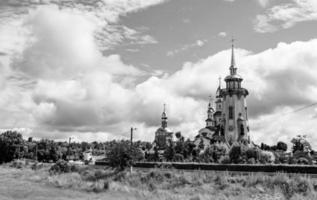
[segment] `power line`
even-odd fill
[[[288,115],[299,112],[308,108],[313,107],[317,105],[317,102],[311,104],[309,104],[301,107],[289,112],[284,112],[283,115]]]
[[[314,103],[307,105],[297,109],[289,113],[289,114],[298,112],[303,110],[314,106],[317,105],[317,103]]]

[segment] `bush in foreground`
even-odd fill
[[[109,150],[107,154],[107,158],[111,166],[121,171],[130,166],[133,165],[133,162],[138,161],[144,159],[144,156],[139,148],[137,148],[134,146],[131,147],[130,143],[127,141],[122,141],[113,145],[111,149]]]
[[[53,174],[57,174],[73,172],[78,172],[79,170],[79,169],[76,165],[72,165],[68,163],[69,162],[62,160],[57,161],[52,167],[51,165],[51,168],[49,170],[50,173]]]

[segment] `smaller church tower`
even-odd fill
[[[212,99],[210,97],[210,100],[208,104],[207,115],[207,119],[205,120],[206,122],[206,127],[214,127],[215,125],[215,121],[213,116],[214,114],[214,110],[211,104],[212,103]]]
[[[216,98],[215,102],[216,106],[216,112],[214,114],[214,118],[216,122],[216,125],[220,125],[221,123],[223,108],[223,102],[221,96],[221,77],[219,77],[219,83],[216,93]]]
[[[167,128],[168,116],[167,118],[166,111],[166,104],[164,104],[163,113],[162,112],[161,122],[161,126],[163,129]]]
[[[166,112],[166,106],[164,103],[163,113],[162,111],[161,120],[161,127],[160,127],[156,130],[155,135],[154,145],[158,150],[162,150],[166,149],[168,145],[173,139],[173,132],[167,128],[168,118]]]

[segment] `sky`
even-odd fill
[[[135,140],[153,141],[155,131],[160,125],[160,119],[164,103],[166,103],[170,129],[181,132],[186,137],[193,138],[205,124],[207,106],[210,95],[215,95],[219,77],[224,77],[229,74],[231,37],[235,38],[235,51],[238,73],[244,78],[243,85],[250,93],[247,99],[251,140],[258,144],[263,142],[272,145],[279,141],[289,142],[294,137],[300,134],[306,136],[317,150],[317,104],[317,45],[317,2],[313,0],[0,0],[0,130],[14,129],[22,132],[25,137],[44,138],[59,140],[66,140],[70,137],[78,141],[103,141],[115,139],[129,139],[130,127],[136,127]]]

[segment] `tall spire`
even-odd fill
[[[221,89],[221,76],[219,76],[218,81],[219,79],[219,83],[218,88]]]
[[[162,119],[161,117],[162,121],[162,128],[164,128],[164,130],[167,126],[167,118],[168,120],[166,113],[166,104],[165,103],[163,104],[163,108]]]
[[[213,99],[211,94],[209,97],[208,109],[209,111],[212,107],[212,101]]]
[[[236,73],[236,69],[238,68],[235,68],[235,63],[234,48],[234,43],[235,39],[233,37],[231,40],[231,58],[230,71],[230,75],[235,75]]]
[[[214,111],[212,103],[213,101],[212,95],[210,95],[209,98],[209,100],[207,112],[207,119],[205,120],[206,122],[206,127],[209,127],[214,126],[214,121],[213,117]]]

